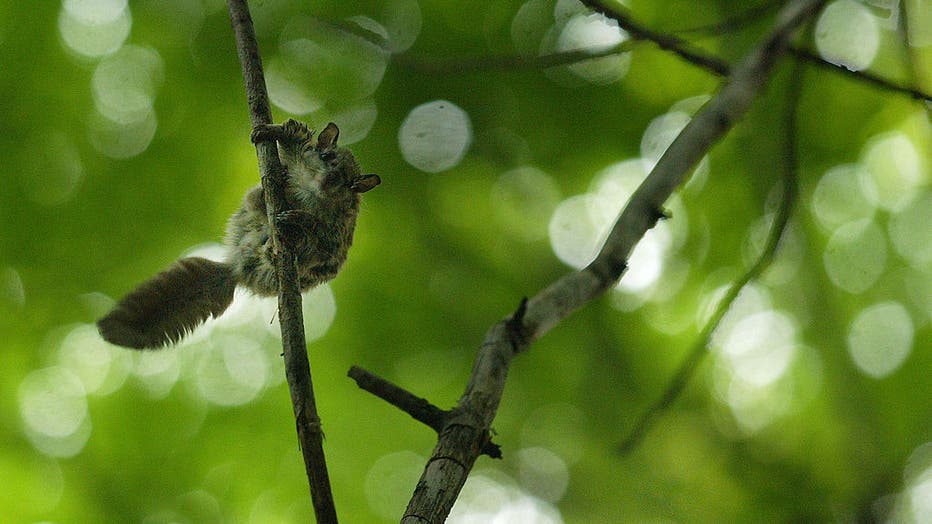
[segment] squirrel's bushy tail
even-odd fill
[[[118,302],[111,311],[96,323],[102,337],[113,344],[138,349],[155,349],[178,341],[211,316],[216,317],[225,311],[232,300],[236,282],[230,265],[201,258],[192,257],[179,260],[167,269],[142,284]]]

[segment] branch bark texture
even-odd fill
[[[307,353],[303,321],[302,301],[298,281],[296,260],[287,244],[283,242],[274,218],[287,209],[285,194],[285,174],[279,159],[276,141],[261,141],[255,144],[270,227],[277,278],[279,285],[279,301],[278,312],[281,328],[285,369],[301,448],[310,485],[313,506],[318,523],[336,523],[337,519],[322,445],[323,435],[314,396]],[[262,65],[252,21],[246,0],[228,0],[227,3],[243,74],[252,127],[273,123]]]
[[[598,256],[588,267],[561,278],[521,305],[511,317],[496,324],[487,333],[477,355],[469,382],[445,427],[440,432],[438,442],[416,487],[402,520],[406,524],[443,522],[449,513],[476,459],[489,438],[491,425],[499,405],[511,359],[573,312],[610,289],[625,270],[627,259],[635,245],[663,214],[661,206],[685,179],[689,171],[714,144],[745,114],[762,90],[777,60],[786,50],[789,39],[797,27],[821,8],[826,0],[792,0],[779,12],[773,30],[734,67],[718,94],[706,104],[673,142],[632,197],[615,224]]]

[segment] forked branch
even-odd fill
[[[514,314],[496,324],[488,331],[478,352],[468,384],[454,411],[457,415],[447,423],[416,487],[403,518],[402,523],[439,523],[446,519],[487,438],[500,401],[511,359],[573,312],[610,289],[625,269],[627,259],[635,245],[663,214],[662,205],[686,178],[688,172],[707,152],[746,112],[763,89],[776,61],[786,50],[789,39],[797,27],[820,9],[826,0],[793,0],[782,9],[771,32],[735,66],[717,95],[705,105],[673,142],[632,197],[616,223],[595,261],[583,270],[566,275],[520,305]]]

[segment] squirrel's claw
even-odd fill
[[[255,126],[252,130],[250,137],[251,142],[255,144],[262,142],[272,141],[277,140],[281,133],[281,126],[273,124],[260,124]]]

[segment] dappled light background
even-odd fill
[[[932,522],[932,106],[821,68],[804,68],[797,135],[799,195],[776,257],[761,277],[744,288],[711,338],[704,360],[682,394],[629,456],[619,455],[618,445],[664,389],[730,287],[761,255],[784,193],[786,92],[793,71],[780,66],[768,91],[742,123],[694,168],[688,180],[664,206],[670,217],[649,231],[630,256],[629,269],[608,295],[572,316],[514,361],[494,429],[504,460],[479,459],[449,520],[454,523],[849,521]],[[92,323],[123,294],[182,255],[222,260],[224,223],[259,177],[239,67],[223,0],[62,0],[24,4],[0,0],[0,151],[5,184],[0,191],[0,472],[0,521],[47,522],[245,523],[310,522],[312,512],[284,374],[275,301],[238,290],[231,308],[170,349],[137,353],[104,343]],[[719,79],[633,36],[575,0],[522,0],[473,4],[428,0],[251,1],[275,119],[298,118],[318,128],[333,120],[365,171],[380,174],[383,184],[364,196],[354,246],[339,278],[304,294],[305,328],[338,513],[345,522],[397,522],[436,440],[432,431],[359,389],[344,375],[353,363],[369,369],[446,408],[457,402],[485,330],[555,278],[591,263],[624,205],[683,128],[715,93]],[[846,70],[867,72],[932,93],[932,8],[924,1],[833,0],[814,21],[804,41],[816,55]],[[735,2],[625,0],[634,18],[655,30],[673,32],[732,63],[770,26],[772,9],[740,30],[703,29],[736,12]],[[534,68],[531,62],[573,53],[589,59]]]

